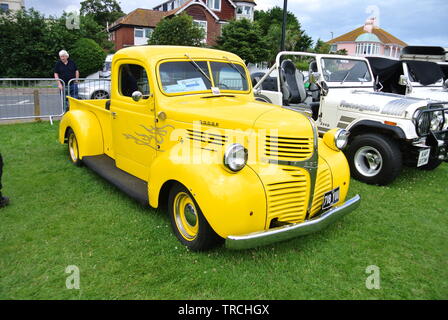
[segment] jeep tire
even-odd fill
[[[390,183],[400,174],[402,167],[402,155],[398,143],[392,139],[386,136],[378,134],[363,134],[358,136],[354,137],[347,150],[347,156],[350,166],[351,175],[358,180],[369,184],[386,185]]]
[[[174,233],[181,243],[188,247],[190,250],[199,251],[210,249],[222,243],[223,239],[215,233],[205,218],[199,206],[187,188],[180,184],[175,184],[170,191],[168,199],[168,211],[170,218],[172,228]]]

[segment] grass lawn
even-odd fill
[[[67,147],[59,144],[57,140],[58,124],[42,123],[0,125],[0,149],[5,161],[4,194],[10,197],[11,205],[0,210],[0,299],[7,299],[448,299],[448,208],[448,163],[431,172],[424,172],[406,167],[401,176],[388,187],[371,186],[352,180],[350,195],[360,194],[363,200],[360,208],[329,228],[319,233],[262,248],[243,251],[230,251],[223,247],[206,253],[190,252],[178,242],[171,231],[168,218],[164,212],[143,208],[85,167],[75,167],[68,160]],[[80,269],[80,290],[66,289],[66,268],[71,264]],[[380,267],[380,289],[366,289],[366,268],[372,265]]]

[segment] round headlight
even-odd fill
[[[228,146],[225,152],[224,159],[224,165],[230,170],[234,172],[241,171],[239,170],[243,169],[246,164],[248,158],[248,154],[247,149],[245,149],[241,144],[235,143],[237,144],[232,144]]]
[[[341,150],[345,148],[348,142],[349,133],[347,130],[341,129],[337,131],[335,135],[335,144],[337,148]]]
[[[433,112],[431,118],[430,127],[431,131],[437,131],[441,129],[441,125],[443,124],[444,119],[443,115],[441,111],[436,111],[438,112]]]

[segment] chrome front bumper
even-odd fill
[[[291,224],[263,231],[242,235],[228,236],[225,241],[226,247],[230,249],[246,249],[266,245],[273,243],[290,239],[296,237],[305,235],[319,231],[325,228],[358,207],[360,202],[360,196],[358,194],[341,205],[330,209],[322,214],[318,217],[301,223]]]

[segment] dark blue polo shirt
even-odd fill
[[[76,72],[78,69],[74,61],[68,59],[68,63],[66,64],[59,60],[56,64],[53,72],[58,74],[60,79],[62,79],[65,83],[66,86],[70,80],[76,78]]]

